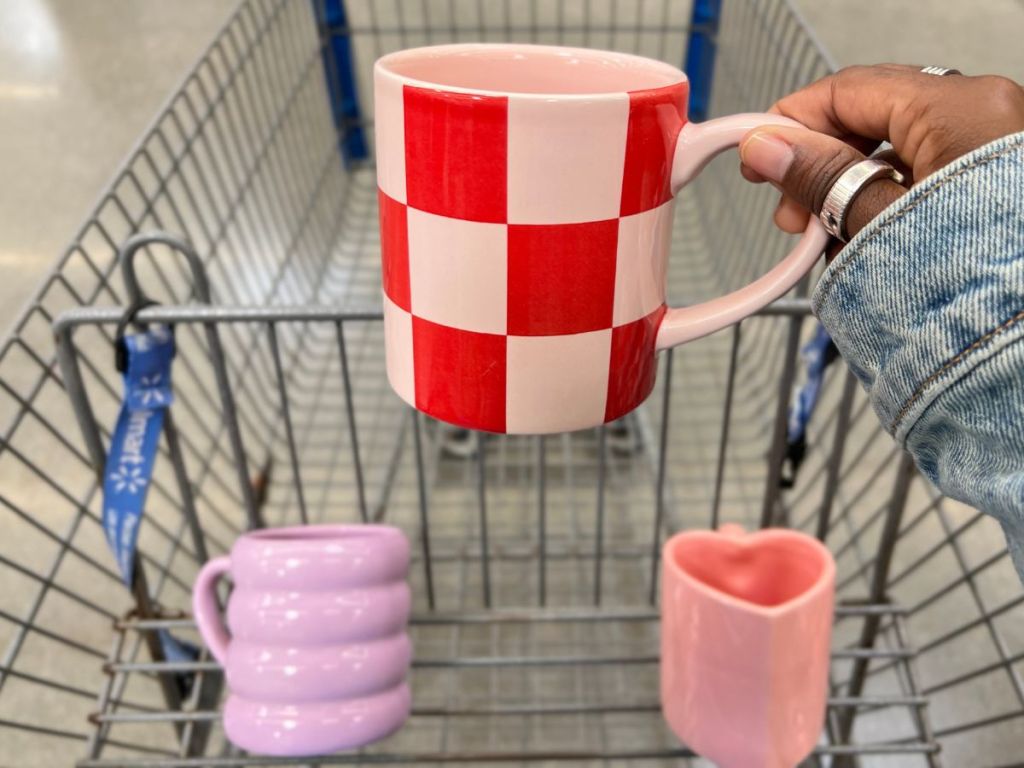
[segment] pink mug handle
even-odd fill
[[[780,263],[754,282],[727,295],[692,306],[668,309],[658,331],[656,343],[657,349],[666,349],[710,334],[749,316],[785,294],[811,270],[824,250],[829,237],[818,218],[812,216],[807,228],[794,248]],[[698,175],[711,159],[726,149],[737,146],[747,133],[757,127],[768,125],[791,127],[804,127],[795,121],[780,115],[761,113],[742,113],[698,123],[686,123],[678,136],[673,165],[671,183],[673,195]]]
[[[227,651],[230,636],[221,617],[216,592],[217,581],[230,570],[231,562],[229,556],[222,556],[207,562],[200,570],[193,587],[193,612],[200,635],[216,660],[223,665],[226,663]]]

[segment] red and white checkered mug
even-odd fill
[[[674,194],[712,158],[761,124],[795,124],[777,115],[743,114],[696,124],[686,122],[687,79],[671,65],[625,54],[550,46],[466,44],[411,49],[384,56],[375,65],[376,147],[382,243],[387,373],[392,386],[404,400],[431,416],[460,426],[500,433],[553,433],[595,426],[618,418],[640,405],[653,389],[657,351],[700,337],[746,317],[788,291],[813,266],[828,237],[815,217],[792,253],[759,280],[726,296],[683,309],[665,307],[665,278]]]

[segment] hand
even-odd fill
[[[740,145],[743,176],[753,182],[771,181],[783,194],[774,217],[777,226],[788,233],[804,231],[810,211],[817,215],[828,192],[842,173],[876,149],[881,141],[889,141],[894,149],[882,157],[904,173],[907,185],[927,176],[961,156],[996,139],[1024,130],[1024,89],[1010,79],[992,76],[970,77],[959,75],[938,76],[922,73],[918,67],[898,65],[848,67],[778,101],[769,111],[793,118],[811,130],[771,127],[752,130]],[[846,218],[846,230],[851,237],[907,189],[889,179],[879,179],[866,186],[853,202]]]

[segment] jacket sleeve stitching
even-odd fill
[[[953,367],[993,339],[1009,330],[1024,319],[1024,309],[997,327],[980,337],[969,346],[946,362],[919,385],[915,391],[904,404],[890,426],[889,431],[895,433],[910,409],[924,394],[927,389]]]
[[[836,280],[864,248],[886,231],[886,228],[892,225],[908,214],[942,188],[963,175],[981,166],[989,163],[1018,149],[1021,145],[1021,140],[1016,142],[990,155],[980,157],[970,164],[935,182],[933,186],[926,190],[913,202],[884,222],[858,245],[856,250],[850,257],[839,264],[824,279],[818,295],[820,297],[817,303],[819,307],[824,303],[826,297]]]

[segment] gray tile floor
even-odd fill
[[[0,192],[0,326],[5,330],[94,204],[98,195],[152,118],[202,52],[234,6],[234,0],[180,0],[171,4],[154,0],[6,0],[0,4],[0,164],[4,179]]]
[[[840,65],[892,62],[926,65],[933,64],[958,68],[967,74],[1000,74],[1024,83],[1024,54],[1021,50],[1021,34],[1024,29],[1024,3],[1019,0],[980,0],[971,3],[936,0],[796,0],[797,5],[807,21]]]

